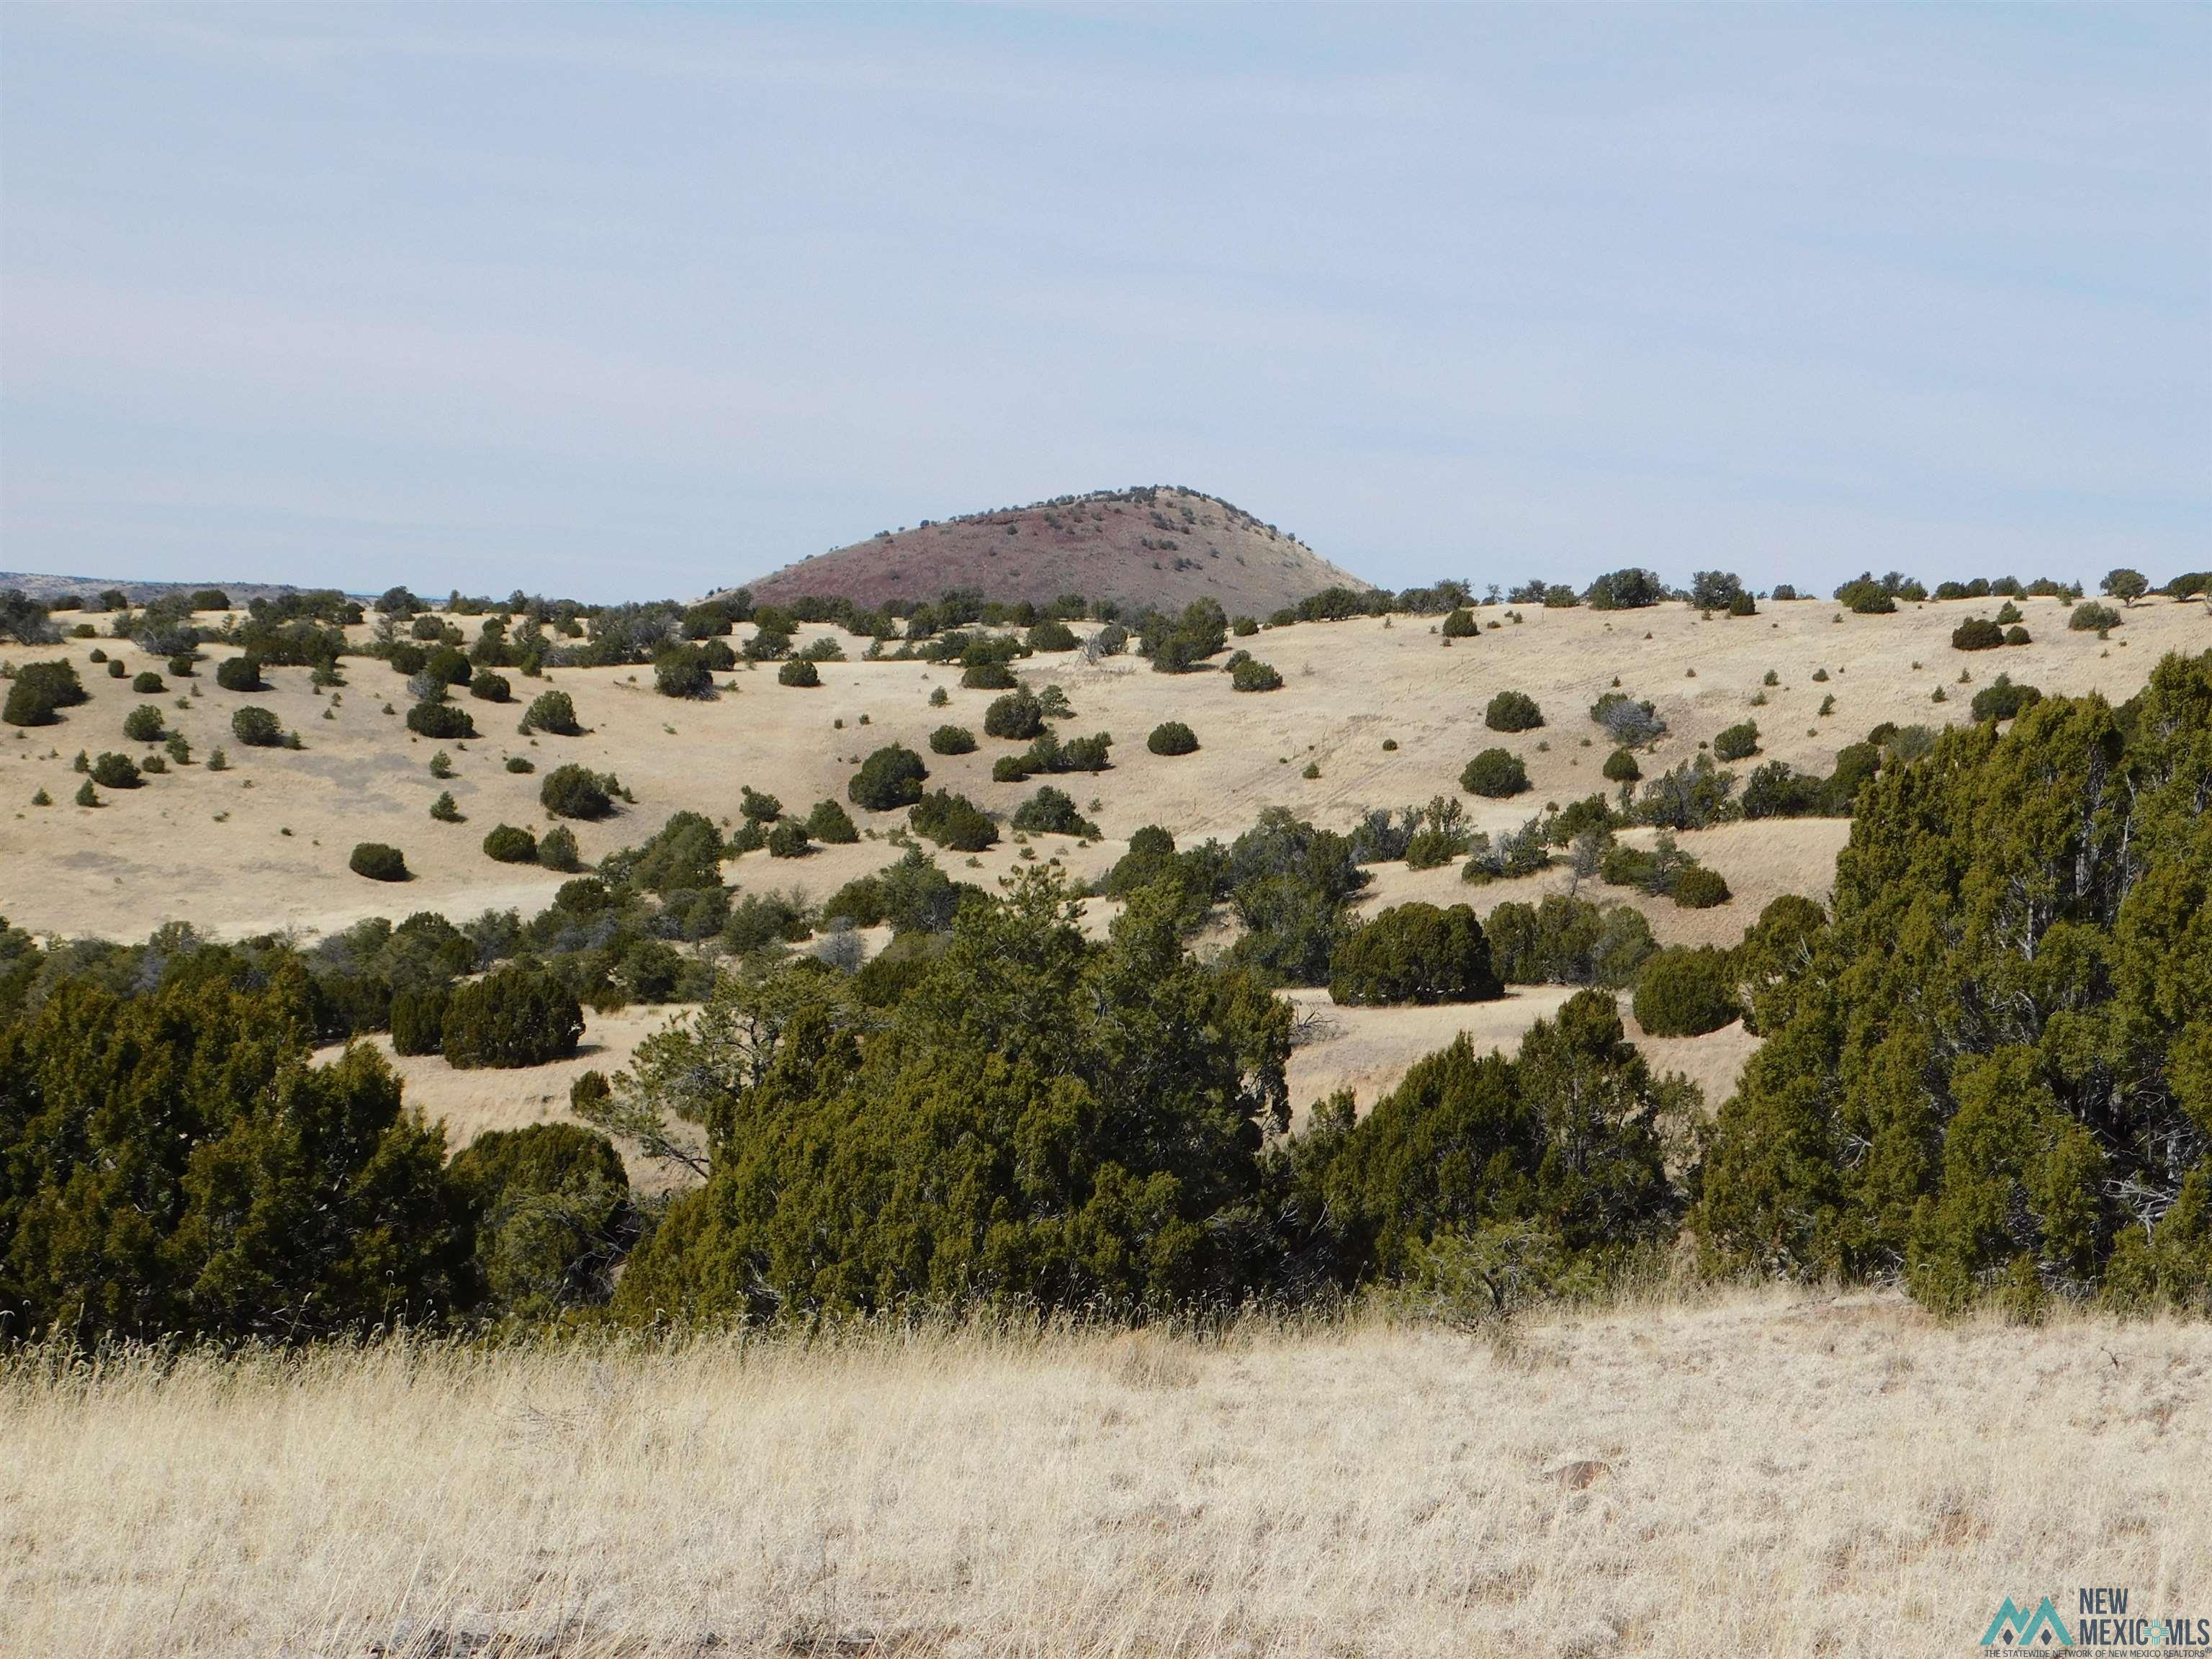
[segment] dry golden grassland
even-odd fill
[[[2039,1328],[1937,1322],[1898,1297],[1759,1290],[1531,1317],[1504,1339],[1370,1318],[1292,1331],[1254,1322],[1207,1342],[1147,1334],[870,1334],[834,1341],[718,1339],[621,1352],[387,1346],[231,1361],[124,1359],[52,1372],[18,1358],[0,1381],[0,1651],[127,1656],[446,1654],[1477,1655],[1967,1654],[2001,1599],[2123,1583],[2147,1607],[2179,1612],[2212,1598],[2212,1327],[2074,1318]]]
[[[532,912],[551,900],[559,875],[489,860],[480,842],[496,823],[547,828],[538,795],[545,771],[568,760],[618,774],[636,804],[577,832],[586,862],[643,840],[678,809],[734,819],[740,783],[770,791],[798,811],[844,791],[860,758],[894,740],[923,751],[939,785],[1007,811],[1037,787],[992,781],[996,739],[965,757],[927,756],[927,734],[942,723],[981,729],[991,692],[960,688],[957,668],[859,659],[866,641],[841,635],[852,662],[822,664],[820,690],[780,687],[772,667],[722,677],[738,688],[708,703],[658,696],[650,668],[555,669],[543,683],[511,675],[518,703],[459,699],[483,735],[469,744],[416,739],[404,728],[405,684],[378,659],[348,659],[332,720],[301,668],[264,670],[273,690],[250,696],[222,691],[204,665],[197,698],[138,697],[88,659],[96,643],[135,671],[164,665],[125,642],[76,641],[9,657],[75,659],[91,699],[52,727],[0,731],[0,915],[30,930],[140,939],[160,921],[182,920],[228,936],[291,927],[309,936],[370,915],[436,909],[458,921],[489,906]],[[1078,713],[1066,731],[1115,734],[1111,771],[1059,779],[1107,836],[1088,849],[1060,836],[1039,839],[1078,876],[1103,872],[1139,826],[1162,823],[1180,837],[1235,836],[1267,805],[1284,805],[1326,828],[1348,828],[1362,809],[1458,796],[1477,829],[1507,830],[1543,806],[1602,790],[1603,735],[1586,711],[1612,684],[1656,703],[1672,731],[1643,764],[1647,776],[1687,758],[1725,726],[1755,718],[1769,757],[1826,773],[1838,750],[1882,720],[1936,725],[1966,720],[1972,690],[2003,671],[2049,693],[2133,695],[2165,652],[2212,644],[2203,606],[2147,599],[2108,641],[2067,631],[2063,601],[2024,600],[2032,646],[1971,654],[1950,648],[1950,630],[1990,601],[1933,602],[1887,617],[1856,617],[1824,600],[1768,605],[1762,617],[1707,621],[1680,604],[1630,612],[1540,610],[1449,649],[1419,617],[1297,625],[1239,641],[1285,675],[1279,692],[1237,695],[1220,672],[1157,675],[1139,659],[1039,654],[1018,665],[1025,683],[1063,684]],[[1841,827],[1806,820],[1737,824],[1683,839],[1740,894],[1735,903],[1700,913],[1607,890],[1647,909],[1662,943],[1730,942],[1778,891],[1826,892]],[[120,735],[130,707],[155,702],[200,758],[225,745],[232,769],[176,768],[95,810],[74,806],[76,751],[142,751]],[[752,854],[725,869],[744,891],[802,884],[817,899],[898,854],[878,839],[791,861]],[[1534,884],[1466,889],[1452,869],[1380,872],[1377,902],[1451,895],[1486,909]],[[1497,745],[1522,757],[1534,788],[1508,801],[1461,795],[1457,778],[1474,753]],[[522,703],[549,684],[572,695],[587,736],[522,738],[514,730]],[[252,701],[301,734],[304,750],[243,750],[229,735],[232,712]],[[416,878],[395,890],[351,875],[345,858],[362,839],[401,846]],[[1485,730],[1484,705],[1504,688],[1536,696],[1548,724],[1510,736]],[[1171,717],[1191,724],[1204,747],[1179,759],[1146,753],[1146,734]],[[983,885],[1019,861],[1011,836],[970,869],[946,854],[948,871]],[[447,790],[469,821],[448,825],[427,815]],[[427,763],[442,747],[459,775],[434,780]],[[855,813],[864,829],[889,830],[905,815]],[[534,762],[536,774],[506,773],[509,755]],[[28,805],[42,787],[57,805]]]

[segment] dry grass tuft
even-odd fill
[[[962,1330],[499,1352],[409,1342],[295,1356],[12,1361],[0,1382],[0,1650],[9,1653],[382,1655],[396,1659],[656,1659],[671,1655],[1838,1654],[1970,1650],[1996,1601],[2029,1585],[2132,1584],[2146,1603],[2176,1608],[2212,1593],[2212,1520],[2194,1486],[2212,1459],[2212,1327],[2060,1320],[2038,1329],[1936,1322],[1897,1298],[1763,1291],[1525,1317],[1509,1342],[1417,1324],[1243,1325],[1217,1335]]]

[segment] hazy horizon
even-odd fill
[[[1374,582],[1567,580],[1635,563],[1680,583],[1701,567],[1826,591],[1859,569],[2094,579],[2120,563],[2162,577],[2212,562],[2212,10],[2191,9],[442,9],[10,8],[0,27],[0,567],[88,576],[633,597],[701,592],[900,525],[1135,483],[1183,483],[1231,501]]]

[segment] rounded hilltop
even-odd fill
[[[1066,496],[890,531],[789,565],[744,585],[763,603],[783,603],[802,595],[843,597],[870,608],[898,599],[930,600],[950,590],[972,590],[1009,603],[1047,604],[1068,592],[1133,607],[1177,610],[1202,597],[1216,599],[1227,613],[1263,616],[1330,586],[1367,590],[1371,585],[1321,556],[1293,535],[1216,497],[1179,486],[1142,486]]]

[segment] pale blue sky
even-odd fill
[[[1626,562],[1827,585],[1866,566],[1942,575],[2212,566],[2212,9],[2203,6],[1036,9],[12,6],[0,9],[0,568],[631,597],[701,590],[896,525],[1096,487],[1182,482],[1227,497],[1376,580],[1578,579]]]

